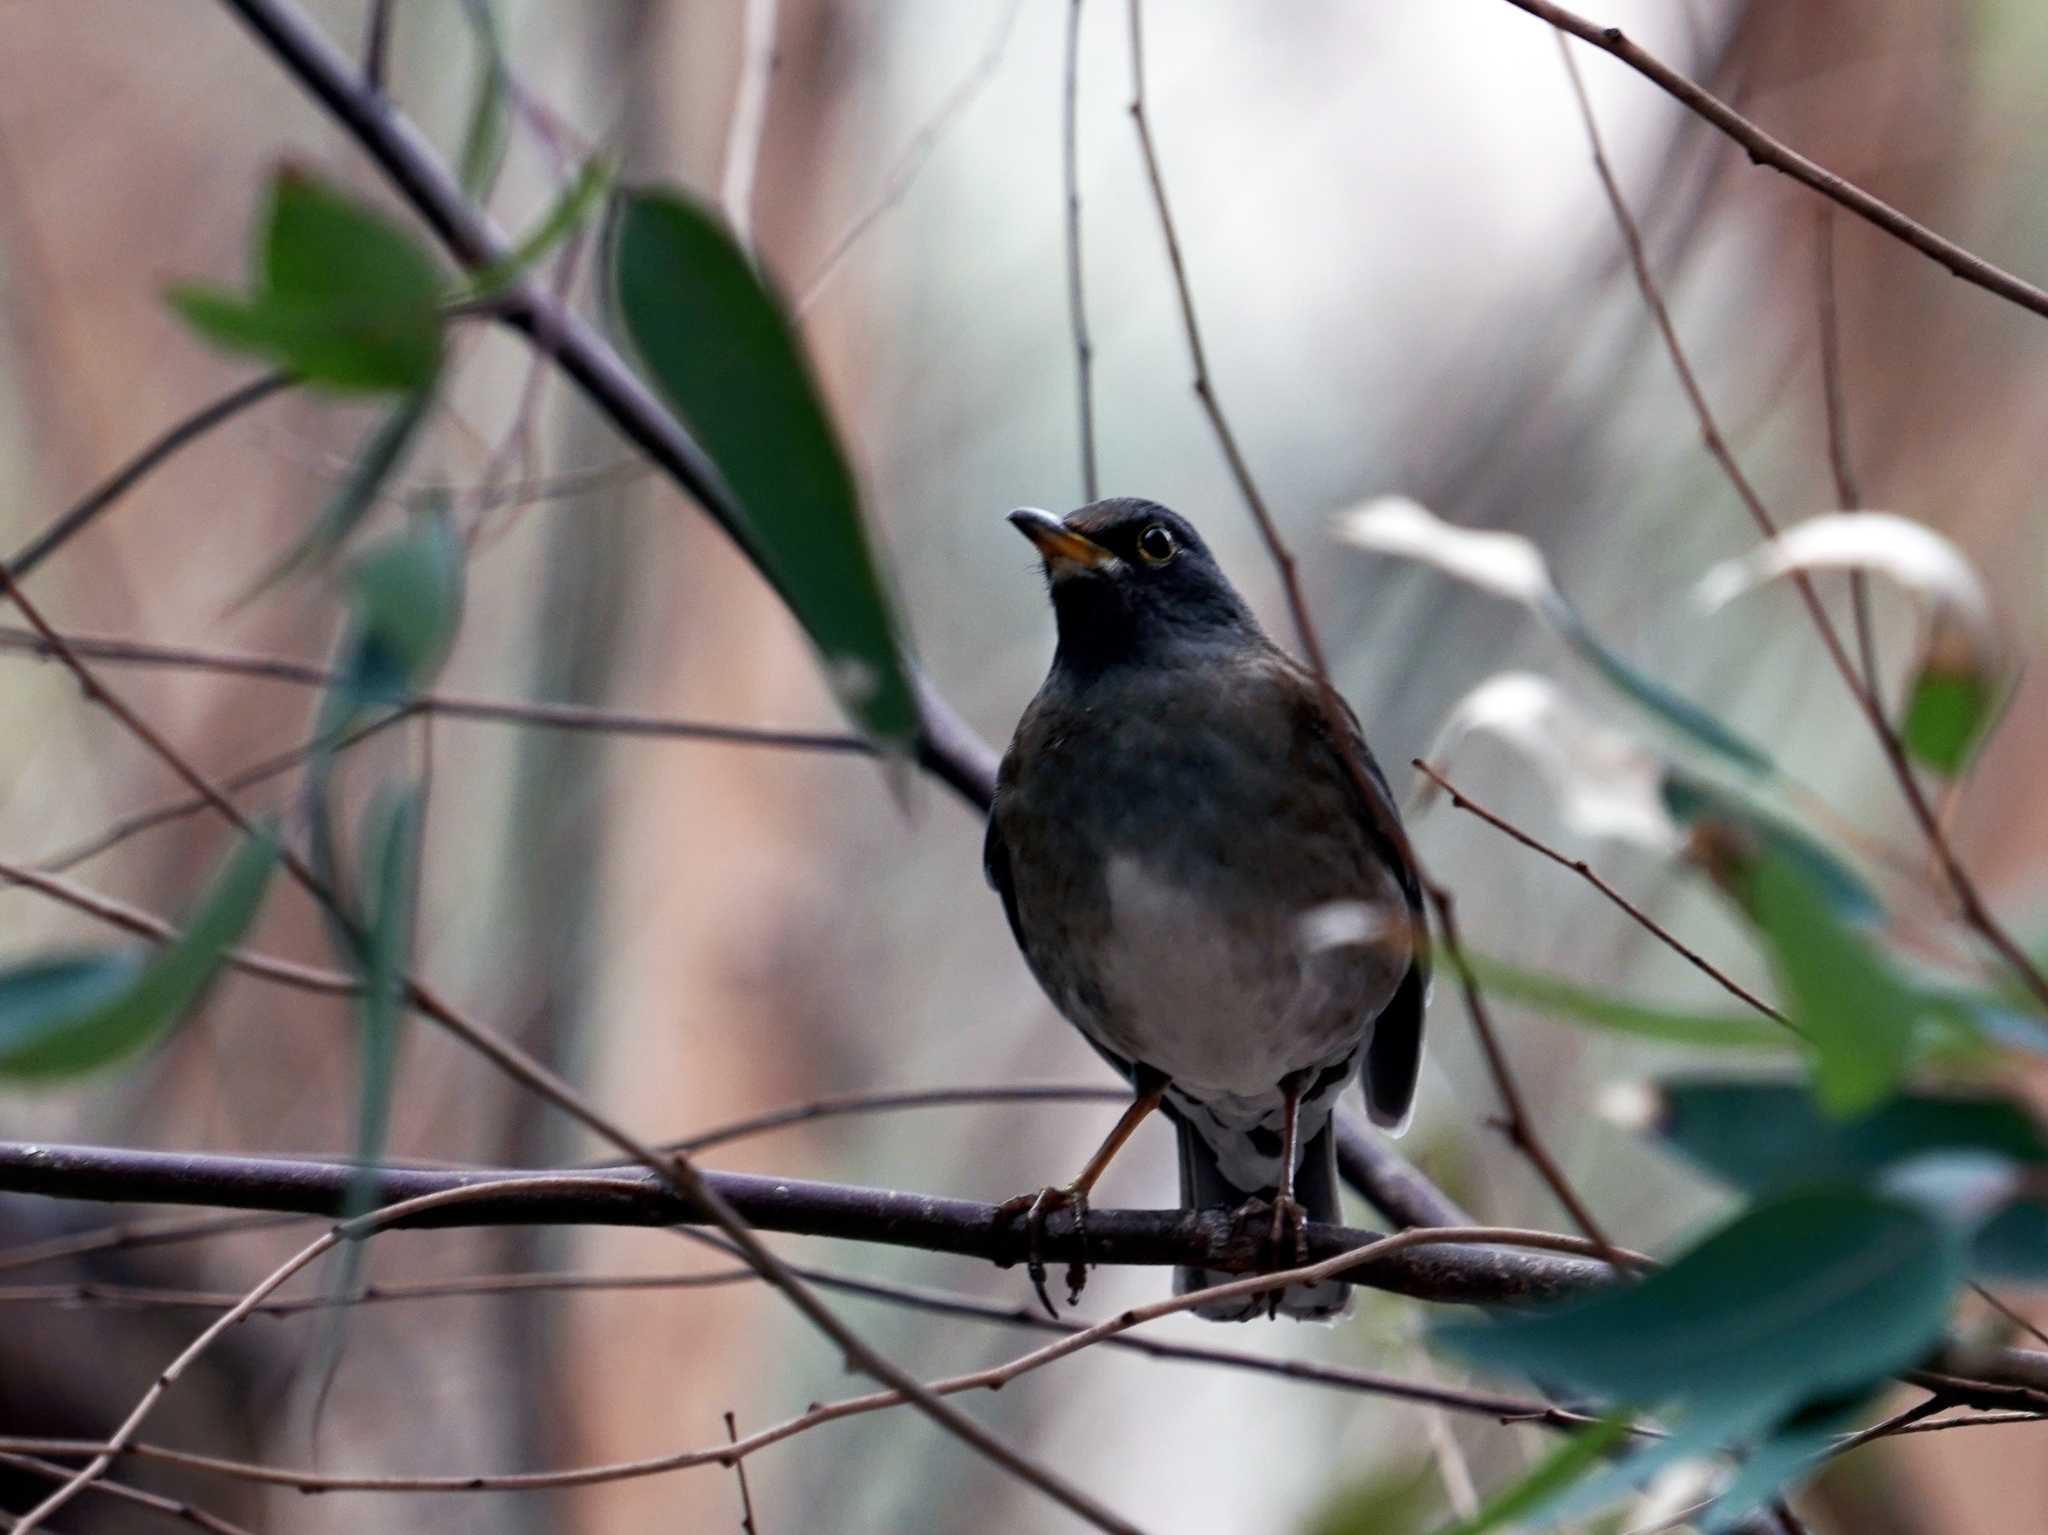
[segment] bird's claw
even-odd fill
[[[1034,1194],[1020,1195],[1002,1202],[995,1207],[995,1222],[999,1228],[1023,1214],[1027,1244],[1027,1274],[1040,1301],[1049,1316],[1057,1320],[1059,1315],[1047,1288],[1047,1272],[1042,1253],[1046,1220],[1059,1208],[1072,1208],[1077,1241],[1085,1248],[1087,1194],[1076,1185],[1043,1187]],[[1066,1276],[1070,1308],[1077,1303],[1087,1280],[1085,1260],[1078,1256],[1069,1264]]]
[[[1271,1269],[1298,1266],[1307,1261],[1306,1208],[1290,1196],[1282,1195],[1270,1201],[1258,1196],[1248,1199],[1232,1213],[1231,1223],[1233,1239],[1248,1240],[1265,1223],[1264,1240],[1267,1266]],[[1281,1291],[1275,1288],[1266,1297],[1269,1318],[1277,1315]],[[1292,1264],[1282,1260],[1283,1242],[1291,1234]]]

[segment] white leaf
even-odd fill
[[[1681,848],[1685,836],[1664,805],[1661,790],[1666,771],[1664,761],[1637,740],[1594,719],[1549,679],[1529,673],[1506,672],[1488,679],[1452,708],[1428,759],[1440,767],[1463,738],[1476,732],[1496,735],[1525,754],[1551,789],[1564,822],[1583,835],[1624,840],[1667,854]]]
[[[1976,570],[1953,542],[1923,524],[1892,513],[1866,511],[1825,514],[1790,527],[1747,554],[1714,565],[1694,588],[1697,602],[1710,611],[1759,586],[1797,571],[1832,569],[1865,571],[1887,576],[1938,613],[1955,619],[1968,633],[1979,658],[1988,661],[2001,649],[1988,598]]]
[[[1470,584],[1543,612],[1560,601],[1542,554],[1530,540],[1512,533],[1463,528],[1443,521],[1410,498],[1391,496],[1374,499],[1334,516],[1332,526],[1337,537],[1362,549],[1428,563]]]

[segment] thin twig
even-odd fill
[[[1078,73],[1083,0],[1070,0],[1066,35],[1063,100],[1063,164],[1068,307],[1076,366],[1081,466],[1085,502],[1095,502],[1099,493],[1095,436],[1092,370],[1093,352],[1088,329],[1084,289],[1081,213],[1078,162]]]
[[[861,738],[846,733],[789,730],[689,720],[582,705],[494,699],[443,692],[421,692],[407,700],[406,711],[427,711],[449,718],[619,735],[698,740],[734,745],[870,755],[874,748]],[[112,636],[64,635],[61,642],[75,657],[114,665],[179,669],[241,676],[306,687],[328,687],[342,680],[341,674],[321,665],[271,656],[162,645]],[[47,632],[0,626],[0,648],[50,659],[63,659]]]
[[[1983,1301],[2008,1321],[2015,1325],[2044,1345],[2048,1347],[2048,1331],[2035,1323],[1981,1283],[1973,1281],[1970,1287]]]
[[[1805,185],[1943,266],[1957,277],[2039,315],[2048,316],[2048,293],[1933,232],[1838,174],[1801,155],[1686,76],[1673,69],[1629,39],[1620,28],[1602,26],[1547,0],[1506,0],[1510,4],[1616,57],[1743,148],[1752,162],[1780,172]]]
[[[1875,693],[1858,672],[1825,608],[1816,583],[1808,572],[1794,569],[1789,575],[1834,666],[1869,723],[1911,813],[1956,898],[1965,922],[1987,941],[2040,1002],[2048,1006],[2048,977],[1997,920],[1958,857]],[[1764,537],[1776,537],[1779,528],[1723,437],[1690,364],[1649,266],[1638,230],[1607,159],[1595,117],[1567,39],[1560,33],[1556,41],[1590,142],[1595,168],[1628,251],[1637,281],[1698,424],[1704,445]],[[1509,1],[1541,14],[1557,9],[1529,0]]]
[[[91,1483],[91,1490],[164,1515],[216,1535],[253,1535],[250,1531],[191,1503],[161,1496],[103,1476]],[[74,1473],[71,1468],[34,1456],[0,1451],[0,1465],[58,1482],[68,1481]]]
[[[366,25],[362,71],[365,83],[372,90],[381,94],[386,90],[389,40],[392,7],[389,0],[372,0]]]
[[[883,180],[883,187],[874,200],[848,223],[799,290],[793,313],[800,318],[813,307],[859,242],[880,219],[902,202],[916,182],[936,148],[996,76],[1024,0],[1008,0],[986,48],[969,71],[944,98],[930,119],[913,134]]]
[[[708,1464],[731,1465],[756,1451],[825,1423],[901,1405],[907,1398],[899,1391],[880,1391],[815,1406],[783,1422],[729,1442],[652,1457],[552,1471],[444,1476],[374,1476],[334,1475],[151,1449],[150,1457],[242,1479],[312,1491],[415,1492],[461,1493],[574,1487],[641,1478]],[[1512,1228],[1420,1228],[1379,1238],[1367,1246],[1315,1263],[1273,1273],[1255,1275],[1131,1308],[992,1367],[926,1383],[923,1389],[942,1397],[972,1390],[996,1390],[1022,1376],[1148,1322],[1204,1304],[1262,1294],[1284,1284],[1326,1282],[1362,1263],[1393,1258],[1412,1247],[1495,1243],[1508,1237]],[[46,1453],[92,1453],[111,1461],[116,1445],[85,1447],[61,1441],[27,1441]],[[0,1439],[0,1448],[17,1442]]]
[[[285,372],[273,372],[243,383],[174,424],[28,542],[7,564],[16,580],[25,578],[40,564],[152,472],[185,447],[253,405],[291,386],[294,380]]]
[[[408,1217],[485,1196],[486,1191],[460,1187],[440,1190],[337,1225],[294,1254],[247,1293],[240,1302],[202,1330],[151,1383],[131,1411],[89,1463],[28,1512],[15,1524],[15,1535],[28,1535],[43,1519],[62,1508],[112,1466],[139,1432],[141,1425],[173,1385],[221,1335],[238,1323],[268,1296],[297,1273],[345,1241],[359,1240]]]
[[[757,1535],[753,1508],[744,1459],[736,1457],[731,1464],[736,1475],[742,1506],[742,1517],[741,1528],[745,1535]],[[722,1414],[729,1442],[737,1447],[739,1440],[735,1414],[729,1410]]]
[[[1816,209],[1816,283],[1821,381],[1829,463],[1839,509],[1846,512],[1863,507],[1847,439],[1847,418],[1842,386],[1835,265],[1834,209],[1825,203]],[[1865,687],[1881,696],[1881,680],[1877,663],[1867,574],[1860,569],[1849,572],[1848,581],[1854,630]]]
[[[1219,401],[1209,372],[1188,276],[1147,114],[1144,86],[1141,0],[1128,0],[1133,94],[1129,105],[1176,287],[1193,373],[1193,388],[1280,578],[1293,624],[1315,684],[1330,740],[1363,806],[1368,806],[1384,839],[1408,862],[1435,913],[1443,947],[1458,974],[1473,1024],[1506,1111],[1505,1127],[1511,1142],[1530,1162],[1580,1228],[1622,1271],[1616,1249],[1536,1132],[1497,1037],[1477,980],[1459,942],[1451,894],[1429,877],[1391,806],[1373,783],[1353,743],[1354,734],[1344,705],[1337,693],[1301,589],[1296,563],[1264,501]]]
[[[1454,808],[1466,811],[1538,854],[1580,876],[1635,922],[1717,984],[1751,1008],[1797,1033],[1798,1029],[1783,1012],[1745,988],[1682,941],[1599,875],[1585,860],[1568,857],[1502,817],[1471,800],[1425,759],[1415,758],[1411,764],[1445,792]]]

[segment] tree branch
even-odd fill
[[[1943,266],[1957,277],[2041,316],[2048,317],[2048,293],[1930,230],[1838,174],[1803,156],[1696,83],[1635,44],[1617,27],[1602,26],[1547,0],[1506,0],[1511,5],[1617,58],[1742,147],[1754,164],[1766,166],[1798,181]]]
[[[77,1200],[198,1205],[331,1216],[342,1211],[360,1171],[350,1163],[176,1153],[0,1141],[0,1190]],[[702,1170],[701,1176],[747,1225],[758,1230],[858,1240],[1013,1265],[1028,1256],[1022,1223],[997,1221],[995,1204],[786,1178]],[[482,1193],[396,1222],[408,1226],[584,1225],[658,1227],[705,1224],[704,1209],[665,1186],[643,1167],[574,1169],[550,1173],[390,1168],[378,1174],[373,1199],[380,1206],[456,1188],[483,1190],[500,1181],[508,1186],[501,1198]],[[1559,1298],[1605,1282],[1604,1265],[1579,1256],[1590,1247],[1579,1238],[1529,1231],[1542,1253],[1499,1247],[1419,1247],[1369,1262],[1345,1277],[1363,1285],[1427,1300],[1484,1304]],[[1229,1212],[1090,1210],[1082,1239],[1068,1211],[1047,1221],[1043,1251],[1048,1259],[1118,1265],[1187,1265],[1235,1273],[1258,1273],[1269,1265],[1259,1233],[1233,1227]],[[1309,1256],[1319,1262],[1379,1239],[1379,1234],[1321,1224],[1309,1227]]]

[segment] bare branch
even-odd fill
[[[25,577],[143,479],[182,449],[248,408],[292,385],[294,381],[287,373],[273,372],[239,385],[166,430],[25,545],[6,565],[17,580]]]
[[[332,1215],[342,1209],[359,1169],[346,1163],[0,1141],[0,1190],[82,1200],[186,1204]],[[1019,1222],[998,1220],[995,1204],[786,1178],[698,1170],[705,1189],[751,1229],[865,1241],[976,1258],[1007,1266],[1024,1260],[1028,1243]],[[667,1188],[644,1167],[563,1169],[546,1174],[475,1169],[386,1168],[377,1175],[373,1197],[382,1206],[460,1187],[473,1193],[463,1204],[396,1218],[395,1224],[433,1226],[562,1224],[649,1227],[705,1224],[710,1218],[703,1196]],[[1603,1281],[1602,1265],[1583,1261],[1592,1248],[1582,1238],[1519,1230],[1510,1240],[1560,1257],[1544,1257],[1503,1247],[1416,1249],[1364,1265],[1348,1276],[1352,1282],[1424,1299],[1470,1303],[1549,1298],[1580,1292]],[[1237,1273],[1261,1272],[1268,1259],[1259,1233],[1232,1227],[1229,1211],[1089,1211],[1082,1231],[1065,1211],[1047,1222],[1043,1251],[1049,1260],[1149,1266],[1180,1264]],[[1321,1260],[1353,1251],[1379,1236],[1338,1226],[1311,1226],[1308,1251]]]
[[[1084,501],[1092,503],[1099,495],[1093,393],[1093,351],[1088,329],[1084,291],[1081,210],[1078,173],[1078,82],[1080,29],[1083,0],[1070,0],[1066,35],[1063,100],[1063,158],[1067,292],[1077,380],[1080,448]]]
[[[1957,277],[2039,315],[2048,316],[2048,293],[1987,261],[1921,225],[1843,177],[1798,153],[1687,77],[1674,70],[1626,37],[1620,28],[1602,26],[1547,0],[1506,0],[1510,4],[1616,57],[1743,148],[1753,163],[1769,167],[1805,185],[1943,266]]]
[[[250,1531],[193,1504],[151,1493],[102,1476],[90,1484],[93,1491],[151,1510],[215,1535],[253,1535]],[[71,1468],[31,1455],[0,1452],[0,1465],[59,1482],[68,1482],[74,1474]]]
[[[1580,876],[1643,928],[1740,1001],[1796,1033],[1801,1032],[1780,1010],[1750,992],[1656,921],[1594,871],[1585,860],[1570,858],[1466,796],[1425,759],[1415,758],[1411,764],[1445,791],[1453,807],[1472,814],[1522,845]]]

